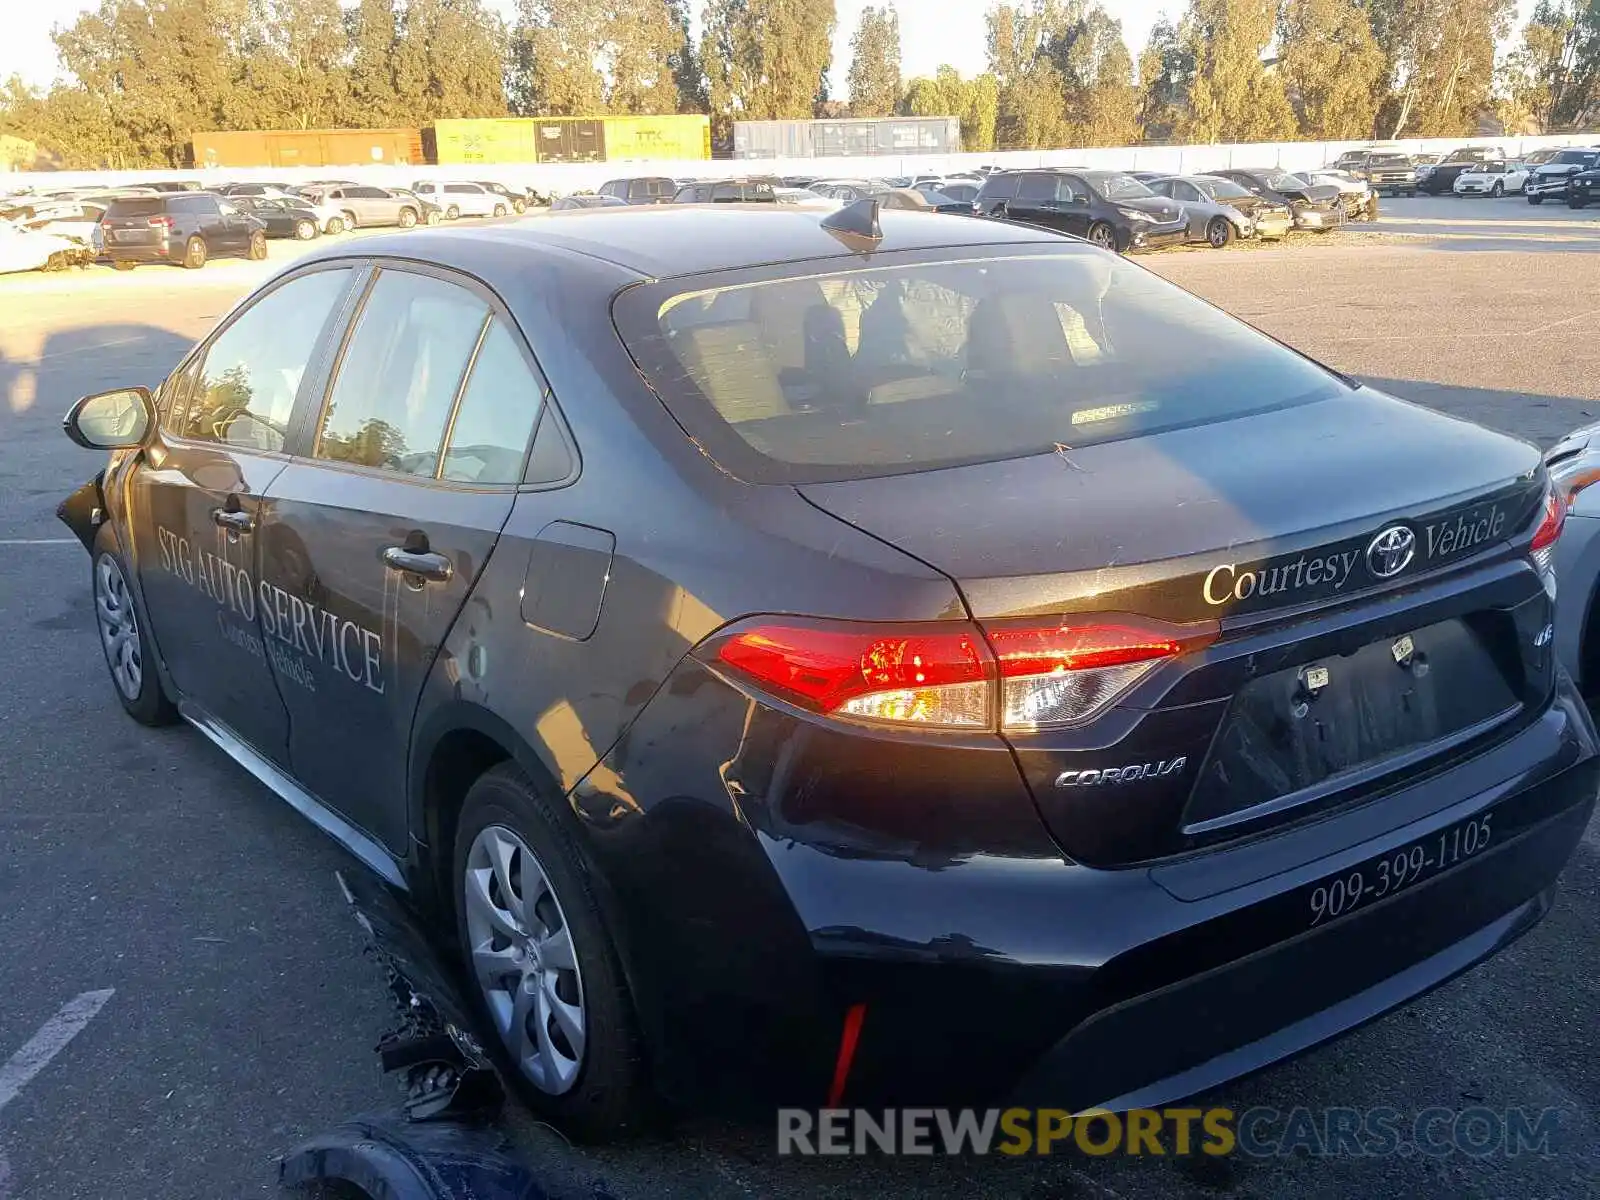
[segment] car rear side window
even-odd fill
[[[311,272],[273,289],[236,317],[191,365],[176,396],[168,428],[186,438],[264,452],[281,452],[301,381],[329,317],[348,285],[351,271],[342,268]]]
[[[1014,198],[1017,196],[1020,176],[1014,175],[992,175],[981,185],[980,196],[985,201]]]
[[[643,285],[623,292],[616,305],[619,328],[651,386],[694,438],[736,475],[761,482],[798,482],[858,477],[1050,452],[1051,448],[1130,438],[1338,396],[1346,387],[1337,377],[1143,269],[1078,246],[1043,252],[1021,251],[858,267],[758,268],[710,280]]]
[[[424,477],[434,477],[449,417],[489,311],[487,303],[467,288],[429,275],[387,269],[380,274],[365,301],[338,368],[330,399],[322,415],[314,451],[315,457]]]
[[[1057,197],[1058,178],[1054,176],[1046,175],[1028,175],[1023,177],[1017,192],[1017,198],[1021,200],[1044,201],[1054,201]]]
[[[520,481],[528,440],[543,404],[544,387],[521,352],[516,337],[499,318],[492,319],[477,354],[459,404],[450,424],[448,442],[439,477],[446,480],[478,484],[510,484]]]

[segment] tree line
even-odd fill
[[[966,150],[1193,142],[1450,136],[1476,133],[1487,114],[1514,133],[1580,128],[1600,117],[1600,0],[1541,0],[1509,54],[1496,64],[1496,48],[1512,34],[1516,0],[1190,0],[1179,20],[1158,22],[1136,58],[1118,22],[1098,0],[1022,0],[992,3],[986,15],[987,70],[970,78],[945,65],[928,77],[902,78],[899,17],[892,2],[865,7],[852,37],[845,96],[828,93],[836,15],[833,0],[703,0],[696,37],[687,0],[519,0],[512,20],[474,0],[179,0],[100,0],[100,6],[54,34],[62,80],[43,92],[14,77],[0,88],[0,131],[30,140],[62,167],[182,165],[194,130],[414,126],[447,117],[709,113],[721,137],[731,121],[825,116],[956,115]]]

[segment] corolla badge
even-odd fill
[[[1186,756],[1180,756],[1174,759],[1102,769],[1064,771],[1055,778],[1055,787],[1062,788],[1124,783],[1167,776],[1182,771],[1186,764]]]
[[[1400,573],[1413,559],[1416,548],[1416,536],[1410,528],[1402,525],[1394,525],[1381,530],[1370,542],[1366,552],[1366,561],[1371,574],[1378,578],[1390,578]]]

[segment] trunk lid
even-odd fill
[[[1336,399],[1029,458],[866,480],[801,485],[800,491],[820,508],[922,559],[956,580],[979,623],[1031,616],[1123,614],[1175,623],[1210,622],[1216,643],[1162,663],[1100,714],[1081,726],[1007,733],[1043,816],[1066,852],[1086,862],[1116,864],[1151,859],[1246,834],[1361,796],[1389,775],[1502,735],[1550,693],[1553,665],[1538,635],[1550,618],[1550,600],[1522,550],[1540,511],[1546,484],[1537,449],[1529,445],[1363,388]]]

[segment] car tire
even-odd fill
[[[187,269],[199,269],[205,266],[208,255],[206,244],[201,236],[193,236],[187,242],[182,262],[182,266]]]
[[[517,215],[525,214],[527,207],[526,202],[521,200],[513,200],[512,205],[513,210]]]
[[[1569,197],[1566,202],[1568,208],[1576,210],[1585,208],[1587,203],[1586,200]]]
[[[325,232],[330,235],[336,235],[342,233],[345,229],[345,223],[342,217],[335,216],[328,219],[325,226]]]
[[[1535,195],[1528,195],[1526,197],[1528,204],[1536,206],[1542,204],[1543,197]]]
[[[1118,251],[1118,240],[1116,232],[1113,226],[1107,222],[1097,221],[1090,226],[1087,232],[1087,240],[1098,247],[1115,252]]]
[[[1235,231],[1233,225],[1224,217],[1219,216],[1212,219],[1206,227],[1206,241],[1212,248],[1219,249],[1225,248],[1233,239]]]
[[[177,709],[165,692],[156,669],[155,651],[149,637],[148,626],[138,608],[110,526],[103,525],[95,540],[91,561],[91,583],[96,625],[114,691],[126,713],[136,721],[147,726],[170,725],[178,719]]]
[[[406,207],[400,210],[397,220],[399,227],[409,229],[417,224],[417,215],[414,209]]]
[[[123,271],[130,271],[137,265],[134,261],[120,260],[112,260],[111,264],[114,270]]]
[[[426,224],[431,227],[440,225],[442,222],[442,215],[438,209],[434,209],[428,212],[426,219]]]
[[[310,220],[300,220],[295,227],[295,235],[298,240],[310,240],[318,236],[318,229],[316,223]]]
[[[1496,181],[1492,186],[1490,192],[1490,196],[1497,199],[1503,196],[1505,191],[1504,186],[1502,181]]]
[[[350,230],[358,229],[358,223],[355,213],[346,209],[343,213],[344,227]]]
[[[507,207],[503,204],[499,204],[494,206],[492,215],[497,218],[505,217],[507,214]]]
[[[251,233],[247,250],[247,258],[252,261],[264,261],[268,256],[267,240],[264,231],[256,230]]]
[[[619,960],[603,916],[594,879],[575,834],[553,800],[512,763],[502,763],[479,777],[467,792],[457,824],[451,875],[458,939],[474,1002],[502,1040],[493,1048],[532,1108],[573,1136],[591,1141],[614,1136],[643,1116],[647,1094],[633,1010]],[[521,908],[530,871],[543,881],[531,916]],[[513,1032],[522,997],[528,997],[520,1031]],[[543,1023],[542,1037],[528,1032],[529,1018]],[[574,1047],[569,1030],[581,1029],[583,1046]]]
[[[460,211],[459,206],[452,204],[445,211],[446,218],[453,221],[459,219],[460,215]]]

